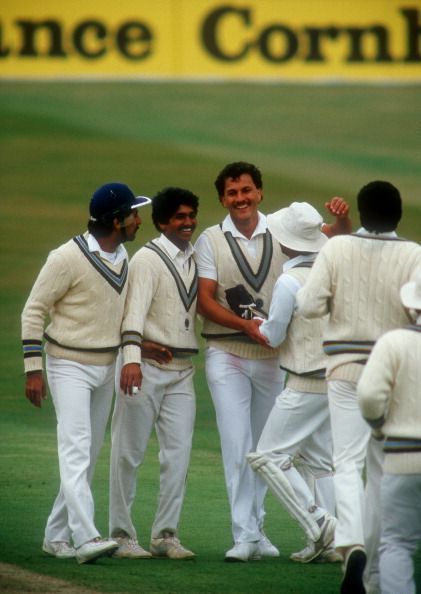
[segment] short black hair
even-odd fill
[[[95,220],[89,219],[87,225],[88,231],[97,239],[108,237],[114,231],[114,220],[116,219],[122,223],[126,217],[133,213],[133,209],[128,205],[119,208],[119,210],[115,212],[107,213],[99,218],[101,219]]]
[[[166,187],[157,193],[152,199],[152,220],[158,231],[161,231],[160,224],[167,224],[172,216],[177,212],[178,208],[182,205],[188,205],[197,213],[199,205],[199,199],[194,193],[189,190],[177,187]]]
[[[100,238],[108,237],[112,232],[114,228],[114,219],[110,219],[103,221],[95,221],[89,220],[87,224],[88,231],[92,235],[97,239],[102,239]],[[118,218],[117,216],[113,218]]]
[[[250,163],[242,161],[231,163],[226,165],[218,175],[214,183],[216,189],[219,197],[223,196],[225,189],[225,181],[228,179],[232,179],[237,180],[242,174],[249,174],[258,189],[263,189],[263,184],[262,175],[259,169],[254,165]]]
[[[362,187],[357,196],[357,202],[362,226],[369,231],[376,232],[384,232],[395,231],[402,216],[402,202],[399,190],[389,182],[385,181],[373,181]]]

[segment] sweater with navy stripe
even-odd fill
[[[197,299],[197,269],[193,254],[190,258],[187,271],[180,271],[174,264],[170,256],[159,241],[152,241],[145,245],[132,257],[129,267],[129,282],[126,308],[122,327],[123,337],[123,354],[124,364],[141,362],[140,347],[142,340],[155,342],[168,348],[173,354],[172,360],[164,366],[151,359],[147,359],[149,364],[168,370],[182,370],[193,366],[191,357],[198,353],[198,346],[195,330]]]
[[[421,315],[417,325],[391,331],[382,336],[377,342],[363,371],[357,388],[359,403],[363,416],[373,428],[381,431],[385,436],[385,458],[384,469],[386,473],[401,474],[421,473]]]
[[[218,273],[218,283],[215,297],[218,303],[230,310],[226,297],[225,290],[243,284],[254,300],[264,310],[268,312],[274,286],[284,264],[286,257],[281,251],[279,243],[273,239],[269,231],[258,237],[259,245],[257,258],[253,258],[243,252],[233,236],[229,233],[224,234],[219,224],[204,230],[212,246]],[[279,349],[269,349],[251,341],[246,335],[225,327],[205,318],[203,324],[202,336],[206,338],[208,346],[212,346],[240,357],[255,359],[273,358],[278,356]]]
[[[318,254],[306,284],[296,295],[300,313],[307,317],[320,317],[329,314],[323,335],[323,343],[327,358],[327,378],[357,382],[376,340],[387,331],[405,325],[408,320],[400,301],[399,292],[402,285],[409,280],[417,267],[421,265],[421,247],[414,242],[389,237],[358,234],[332,237]]]
[[[46,352],[54,357],[67,359],[84,364],[105,365],[112,363],[115,359],[121,342],[121,325],[127,288],[128,263],[127,258],[115,265],[100,257],[98,253],[89,251],[85,235],[78,235],[50,253],[35,282],[22,312],[22,338],[25,372],[41,370],[43,366],[42,357],[44,340]],[[43,330],[48,319],[47,327]]]

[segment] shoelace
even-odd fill
[[[173,536],[168,536],[170,537],[165,537],[164,540],[171,544],[175,549],[180,551],[184,551],[186,550],[180,542],[180,541],[177,537]]]
[[[64,542],[57,543],[57,550],[61,552],[65,552],[73,550],[73,545],[72,547],[69,543],[62,541]]]

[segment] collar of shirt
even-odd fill
[[[283,265],[283,272],[286,272],[295,266],[296,266],[304,262],[314,262],[318,253],[316,252],[317,253],[313,253],[305,255],[300,255],[290,259]]]
[[[87,238],[87,242],[88,246],[90,252],[97,252],[102,258],[107,260],[113,264],[116,265],[123,261],[123,260],[127,259],[127,254],[126,250],[122,244],[119,245],[115,251],[111,253],[103,251],[95,237],[91,234],[88,234]]]
[[[258,223],[254,231],[250,240],[241,233],[234,224],[230,215],[228,214],[225,218],[222,223],[222,230],[225,234],[228,230],[234,237],[249,241],[253,240],[257,235],[265,234],[267,229],[267,223],[266,216],[259,212],[258,213]]]
[[[171,241],[162,233],[156,241],[167,253],[169,256],[175,263],[180,265],[182,269],[188,261],[194,252],[194,249],[191,243],[189,243],[184,251],[182,250]]]
[[[371,232],[366,229],[362,227],[357,230],[356,234],[358,235],[367,236],[371,236],[379,238],[394,238],[398,237],[396,232],[395,231],[387,232]]]

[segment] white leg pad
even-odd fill
[[[297,521],[302,528],[309,539],[316,542],[321,537],[321,531],[316,521],[312,518],[310,513],[303,507],[300,504],[288,480],[285,476],[283,471],[279,468],[264,454],[252,453],[247,455],[247,459],[253,469],[261,476],[277,499],[286,509],[293,519]]]

